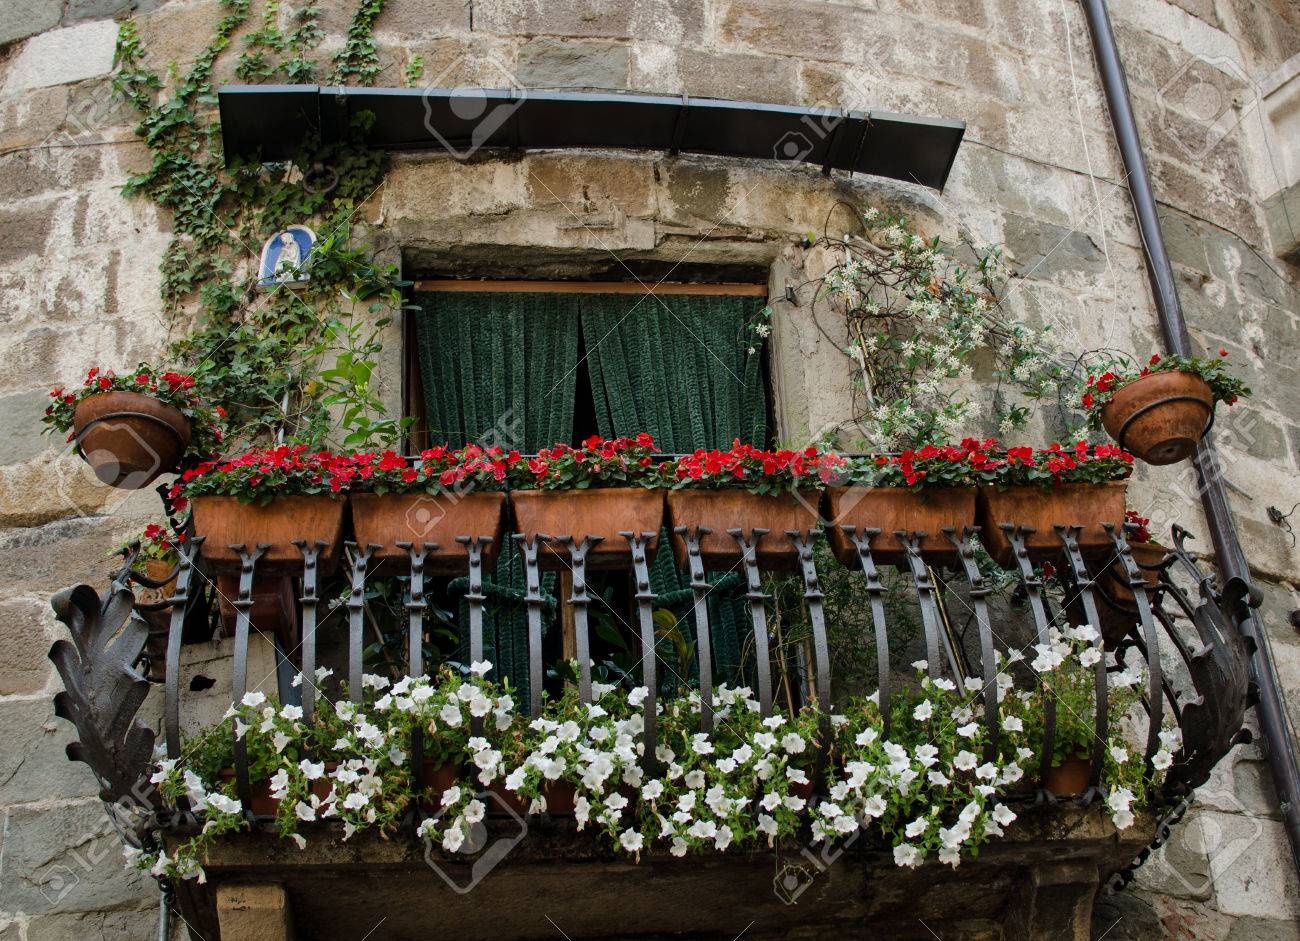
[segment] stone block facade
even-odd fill
[[[1139,239],[1080,7],[1074,0],[470,0],[388,0],[375,25],[382,85],[398,85],[416,55],[430,84],[622,89],[936,115],[966,121],[967,133],[943,194],[889,181],[703,157],[594,152],[481,155],[466,165],[436,154],[402,156],[360,216],[361,235],[392,257],[493,274],[518,264],[557,278],[583,273],[613,250],[625,258],[766,266],[774,297],[824,271],[828,260],[795,244],[840,200],[907,211],[925,230],[1003,244],[1016,273],[1008,302],[1014,315],[1051,327],[1063,347],[1111,346],[1145,356],[1161,345]],[[89,361],[129,365],[156,356],[175,332],[160,303],[158,263],[169,241],[170,220],[145,200],[123,200],[118,189],[150,159],[109,87],[117,20],[134,15],[150,66],[185,65],[209,39],[223,11],[217,0],[9,0],[0,16],[0,354],[10,366],[0,379],[0,712],[0,941],[70,937],[149,938],[155,930],[156,887],[123,871],[89,771],[63,757],[70,727],[53,717],[49,701],[59,684],[44,655],[61,630],[47,608],[50,593],[82,581],[103,586],[109,549],[156,516],[156,497],[105,490],[66,448],[34,434],[48,387],[75,378]],[[1265,595],[1264,620],[1292,720],[1300,726],[1300,637],[1289,617],[1300,605],[1300,550],[1268,508],[1291,509],[1300,472],[1300,270],[1296,266],[1296,187],[1300,177],[1300,8],[1277,0],[1114,0],[1110,5],[1193,342],[1205,349],[1227,348],[1257,394],[1221,417],[1215,431],[1244,548]],[[1296,939],[1300,895],[1260,746],[1247,744],[1228,757],[1168,846],[1147,863],[1133,888],[1100,901],[1093,923],[1105,938]],[[850,389],[840,350],[813,324],[810,297],[777,309],[772,361],[780,435],[793,442],[844,422]],[[1139,469],[1134,506],[1162,527],[1179,522],[1210,552],[1193,479],[1180,467]],[[355,1],[321,0],[324,58],[342,46]],[[390,349],[382,385],[389,402],[399,402],[400,354]],[[217,62],[218,78],[232,80],[233,54]],[[304,0],[282,0],[283,16]]]

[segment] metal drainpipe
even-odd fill
[[[1211,435],[1205,436],[1194,457],[1203,508],[1226,587],[1240,588],[1241,602],[1233,613],[1241,633],[1255,643],[1249,673],[1258,691],[1257,713],[1265,740],[1267,754],[1296,869],[1300,873],[1300,778],[1294,746],[1290,738],[1263,628],[1248,603],[1257,603],[1257,590],[1253,587],[1220,476]],[[1144,247],[1144,255],[1166,346],[1174,354],[1191,355],[1190,342],[1152,193],[1148,171],[1131,106],[1127,83],[1104,0],[1082,0],[1097,64],[1107,101]]]

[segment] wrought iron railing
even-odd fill
[[[1079,522],[1054,526],[1060,546],[1053,560],[1066,588],[1056,599],[1044,588],[1041,549],[1032,556],[1025,543],[1032,530],[1012,523],[1002,527],[1013,550],[1015,581],[1033,624],[1022,625],[1034,641],[1047,644],[1052,626],[1092,624],[1117,616],[1131,618],[1110,667],[1104,657],[1096,664],[1096,733],[1092,755],[1090,800],[1098,791],[1108,733],[1107,670],[1121,668],[1127,647],[1136,647],[1146,664],[1149,681],[1142,703],[1149,717],[1144,759],[1151,762],[1166,715],[1182,730],[1182,745],[1162,784],[1156,805],[1165,811],[1158,840],[1190,791],[1206,780],[1216,761],[1243,736],[1242,719],[1249,697],[1245,646],[1226,613],[1242,599],[1225,597],[1213,574],[1200,568],[1184,546],[1189,534],[1174,526],[1173,547],[1155,569],[1160,580],[1152,585],[1134,557],[1123,528],[1106,526],[1114,553],[1101,567],[1079,549]],[[69,755],[91,765],[104,783],[103,798],[110,802],[138,792],[153,745],[153,733],[132,721],[149,687],[140,669],[149,635],[142,618],[166,612],[163,735],[168,756],[182,755],[182,654],[188,620],[205,593],[201,538],[190,538],[168,579],[151,579],[133,570],[129,556],[103,601],[86,585],[60,594],[53,604],[74,638],[51,652],[67,689],[57,700],[59,714],[75,723],[81,738]],[[978,527],[946,532],[952,581],[941,580],[920,547],[926,533],[841,527],[856,551],[874,638],[880,709],[888,724],[894,683],[881,550],[889,549],[921,621],[929,676],[964,681],[966,652],[944,628],[943,600],[960,585],[977,628],[978,666],[986,690],[995,690],[1000,653],[1009,645],[994,628],[990,611],[991,587],[975,556]],[[758,550],[765,540],[788,538],[803,596],[812,644],[809,696],[826,705],[834,694],[823,591],[814,548],[825,532],[816,529],[778,533],[729,529],[740,559],[753,642],[755,683],[764,714],[773,710],[768,604]],[[541,711],[544,682],[543,629],[544,606],[539,555],[546,543],[561,547],[568,555],[572,592],[560,602],[571,607],[582,700],[591,700],[588,554],[593,538],[514,535],[525,565],[530,713]],[[642,683],[647,689],[645,761],[655,757],[656,643],[648,548],[655,533],[622,532],[630,547]],[[708,530],[680,528],[691,592],[702,721],[711,728],[713,699],[708,597],[712,589],[699,544]],[[349,696],[361,701],[367,585],[374,546],[347,546],[346,655]],[[297,541],[300,618],[294,667],[309,677],[316,667],[322,583],[317,561],[324,545]],[[236,702],[247,692],[253,589],[266,546],[234,545],[240,559],[230,696]],[[427,545],[402,544],[408,556],[403,578],[408,674],[426,672],[422,639],[427,606]],[[491,541],[478,535],[459,535],[467,553],[468,650],[471,661],[484,658],[484,551]],[[241,740],[235,744],[235,782],[245,807],[251,806],[247,755]],[[1132,598],[1119,603],[1098,584],[1108,566],[1117,564]],[[1057,720],[1051,701],[1046,706],[1042,772],[1048,770]],[[999,730],[997,695],[982,696],[990,750]],[[132,587],[154,590],[174,581],[170,597],[151,603],[137,602]],[[305,718],[316,708],[316,690],[309,681],[300,690]],[[1175,570],[1196,585],[1195,601],[1178,585]]]

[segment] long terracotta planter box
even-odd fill
[[[318,558],[318,569],[323,574],[330,574],[337,566],[346,500],[325,495],[280,496],[265,506],[242,503],[233,496],[202,496],[192,498],[195,535],[204,538],[200,554],[210,572],[239,571],[241,557],[229,546],[244,544],[251,551],[256,544],[265,543],[270,546],[257,563],[256,571],[271,574],[301,574],[302,554],[292,540],[304,540],[310,545],[318,541],[327,543]]]
[[[404,542],[418,546],[424,543],[437,544],[427,557],[424,570],[434,574],[463,574],[468,570],[469,550],[467,545],[458,541],[457,536],[486,537],[492,541],[483,547],[483,569],[492,570],[500,553],[505,529],[505,493],[473,492],[464,494],[354,494],[350,497],[352,522],[358,546],[378,545],[372,556],[373,563],[389,560],[409,563],[408,551],[397,544]]]
[[[80,451],[101,482],[124,489],[141,489],[162,474],[175,471],[191,440],[192,426],[180,410],[152,396],[134,392],[116,390],[89,396],[77,404],[73,416],[73,429]]]
[[[857,568],[859,564],[856,545],[841,527],[877,528],[882,532],[872,540],[872,557],[877,563],[906,564],[906,551],[894,534],[899,530],[927,533],[920,541],[920,552],[930,562],[949,562],[956,558],[956,550],[942,529],[952,526],[959,538],[965,526],[974,526],[976,511],[976,492],[974,488],[944,488],[917,492],[895,487],[849,487],[828,489],[828,541],[836,557],[849,568]]]
[[[790,568],[796,564],[797,550],[786,533],[791,530],[806,531],[817,527],[821,493],[801,490],[797,498],[794,494],[756,495],[740,490],[693,490],[687,489],[668,492],[668,506],[674,555],[679,567],[687,566],[687,549],[684,537],[674,532],[677,527],[703,527],[712,531],[700,539],[701,557],[707,569],[731,569],[743,559],[738,542],[728,531],[734,528],[742,529],[745,539],[751,539],[755,528],[769,530],[759,541],[756,553],[760,566],[767,568]]]
[[[586,554],[586,567],[591,570],[627,567],[631,562],[631,544],[619,532],[655,533],[647,544],[648,557],[656,550],[664,514],[663,491],[632,487],[564,491],[525,490],[512,492],[510,497],[517,529],[530,541],[539,533],[554,537],[570,536],[578,543],[587,535],[604,538]],[[542,544],[539,562],[543,569],[564,570],[571,566],[569,550],[560,543],[549,541]]]
[[[1078,541],[1082,554],[1088,557],[1095,557],[1114,552],[1114,543],[1101,524],[1109,522],[1119,529],[1125,521],[1127,481],[1118,481],[1101,484],[1071,484],[1049,489],[1033,486],[1010,487],[1005,490],[985,486],[979,488],[979,518],[982,542],[998,564],[1008,568],[1014,565],[1013,549],[1000,523],[1017,524],[1035,529],[1025,540],[1030,557],[1037,561],[1058,557],[1065,549],[1054,528],[1056,524],[1082,526]]]

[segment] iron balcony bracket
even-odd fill
[[[164,728],[167,756],[173,760],[181,757],[181,737],[179,717],[179,700],[180,666],[184,624],[194,577],[197,571],[194,564],[203,543],[203,537],[198,537],[181,545],[174,590],[170,600],[174,603],[170,616],[168,643],[165,662]]]
[[[987,738],[984,750],[984,761],[993,761],[997,753],[997,740],[1000,732],[998,666],[987,602],[987,598],[991,591],[979,570],[971,541],[978,536],[979,526],[963,528],[961,537],[957,536],[954,528],[948,527],[943,531],[956,550],[959,562],[970,587],[969,596],[973,606],[979,634],[983,685],[982,692]]]
[[[529,672],[529,684],[530,716],[541,716],[542,708],[543,675],[542,664],[542,611],[544,600],[541,593],[538,559],[540,543],[546,538],[539,534],[529,541],[523,533],[515,533],[514,537],[522,552],[525,566]]]
[[[363,551],[355,542],[346,542],[352,560],[350,592],[347,603],[349,640],[348,646],[349,678],[349,698],[354,704],[361,705],[364,697],[364,677],[363,662],[364,640],[364,591],[370,557],[382,546],[368,544]]]
[[[232,672],[232,697],[234,705],[241,703],[247,692],[247,672],[251,611],[253,603],[252,592],[256,563],[269,548],[270,544],[258,543],[252,552],[248,552],[245,544],[231,545],[231,549],[239,554],[241,561],[238,595],[233,604],[237,611]],[[246,741],[243,735],[236,730],[234,734],[234,769],[236,789],[247,817],[252,818],[251,798]]]
[[[891,730],[891,706],[890,651],[883,599],[884,590],[871,550],[872,540],[881,533],[881,529],[868,527],[859,532],[855,526],[840,526],[843,531],[854,544],[864,576],[869,597],[873,623],[876,650],[878,677],[878,707],[883,721],[883,736],[888,740]]]
[[[921,539],[926,537],[928,533],[899,530],[893,534],[905,551],[909,574],[917,591],[925,635],[927,658],[927,675],[932,679],[938,679],[942,674],[939,634],[939,616],[935,598],[935,586],[931,579],[929,570],[920,554],[919,545]],[[953,663],[955,680],[959,681],[963,678]]]
[[[469,651],[471,663],[484,660],[484,646],[483,642],[484,606],[488,597],[482,592],[483,578],[483,552],[493,542],[493,538],[488,536],[458,536],[456,541],[467,546],[468,558],[468,590],[464,596],[468,604]]]
[[[1154,770],[1151,763],[1158,746],[1163,717],[1163,686],[1157,634],[1151,607],[1146,592],[1146,581],[1133,558],[1124,533],[1124,528],[1117,528],[1111,523],[1103,523],[1104,527],[1110,535],[1115,546],[1119,561],[1128,577],[1128,584],[1134,596],[1146,649],[1148,673],[1148,707],[1149,717],[1148,738],[1144,756],[1144,760],[1149,776]]]
[[[1019,577],[1030,605],[1039,645],[1050,646],[1050,623],[1042,590],[1044,585],[1035,572],[1026,548],[1025,537],[1035,532],[1032,528],[1006,523],[1000,524],[1012,547]],[[1043,753],[1040,760],[1040,780],[1045,780],[1052,765],[1056,724],[1056,704],[1053,697],[1044,697],[1044,730]],[[1039,675],[1037,679],[1040,684],[1046,685],[1046,680]]]
[[[656,639],[653,615],[653,603],[656,596],[651,588],[647,556],[647,544],[656,536],[653,532],[619,532],[631,545],[641,646],[642,682],[647,691],[642,707],[644,719],[644,750],[642,758],[643,768],[651,774],[656,766],[657,730],[657,693],[658,689]]]
[[[318,592],[318,562],[320,554],[328,547],[328,543],[320,540],[309,546],[305,540],[294,540],[293,544],[297,546],[303,557],[303,572],[301,601],[302,605],[301,662],[301,693],[304,722],[310,723],[314,715],[317,691],[316,662],[316,632],[319,597]]]
[[[586,535],[578,543],[570,534],[552,537],[543,537],[553,539],[566,547],[570,557],[572,581],[571,595],[568,600],[573,612],[575,640],[575,655],[578,662],[579,697],[581,704],[591,703],[592,687],[592,661],[590,649],[589,615],[588,610],[591,600],[588,590],[585,565],[587,553],[602,542],[605,537]]]
[[[711,534],[710,528],[678,526],[673,531],[683,537],[687,550],[687,561],[691,587],[693,594],[693,608],[698,658],[701,729],[705,732],[713,732],[714,718],[712,682],[711,631],[709,620],[707,600],[711,587],[706,578],[700,550],[700,537]]]
[[[824,535],[819,530],[811,529],[804,531],[792,530],[785,532],[797,549],[811,628],[813,634],[816,696],[823,712],[828,714],[832,711],[830,662],[824,608],[824,598],[813,556],[813,543]]]
[[[1084,528],[1080,525],[1057,525],[1053,526],[1063,545],[1070,572],[1079,602],[1083,609],[1084,621],[1100,634],[1100,618],[1094,594],[1094,582],[1084,562],[1077,539]],[[1094,738],[1091,757],[1090,790],[1083,796],[1089,803],[1093,797],[1100,795],[1101,778],[1108,741],[1108,683],[1104,652],[1095,665],[1095,719]]]
[[[396,547],[407,550],[410,561],[410,574],[405,605],[408,622],[407,632],[408,650],[407,676],[416,677],[424,675],[423,652],[423,620],[427,605],[424,586],[424,566],[429,553],[438,548],[436,543],[424,542],[418,546],[410,542],[398,542]],[[422,785],[423,741],[423,728],[417,727],[412,730],[411,749],[411,768],[417,786]],[[474,725],[473,730],[476,735],[481,729]]]
[[[772,599],[762,591],[761,577],[757,561],[757,545],[770,530],[756,527],[750,530],[750,538],[745,538],[744,529],[732,528],[727,531],[737,542],[741,551],[747,586],[746,598],[750,609],[755,649],[755,657],[761,716],[766,717],[771,715],[773,697],[767,615],[766,605]]]

